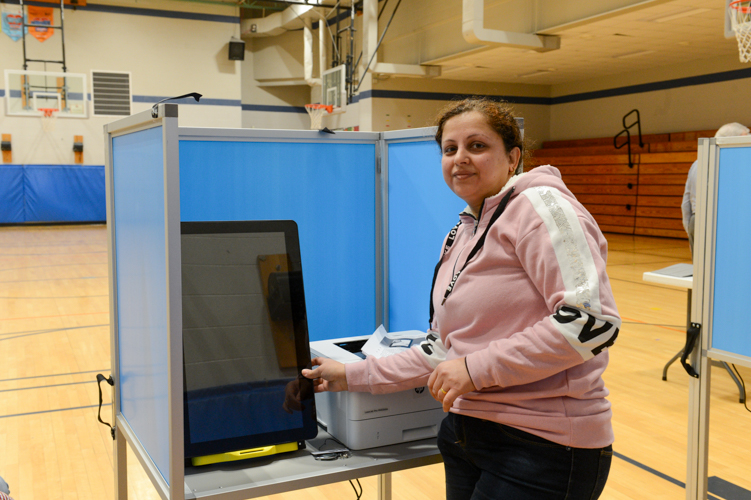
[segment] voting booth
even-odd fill
[[[112,373],[114,381],[113,417],[116,424],[115,458],[117,499],[127,498],[126,443],[130,445],[162,498],[248,498],[440,461],[435,445],[397,448],[361,462],[355,460],[332,471],[305,462],[285,469],[283,478],[270,468],[254,480],[253,472],[240,466],[206,470],[185,466],[184,417],[184,357],[191,356],[184,348],[181,231],[193,224],[227,221],[290,220],[298,227],[309,337],[311,341],[371,334],[380,323],[390,330],[427,330],[431,276],[445,235],[455,223],[464,204],[444,184],[440,169],[440,152],[430,128],[385,133],[296,131],[178,127],[178,105],[161,103],[154,109],[119,120],[105,126],[107,209],[109,254]]]
[[[747,252],[751,244],[751,199],[747,192],[751,182],[751,136],[699,139],[697,186],[697,210],[695,226],[693,295],[691,309],[692,330],[697,334],[698,341],[691,355],[691,364],[695,372],[690,384],[689,403],[688,466],[687,471],[686,498],[690,500],[706,500],[708,487],[709,421],[712,360],[751,367],[751,332],[746,318],[748,285],[751,281],[751,261]]]

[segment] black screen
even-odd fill
[[[300,371],[310,365],[310,358],[302,270],[296,224],[292,221],[233,221],[229,222],[183,222],[181,239],[184,367],[185,455],[191,457],[234,451],[313,438],[317,432],[312,382],[302,377]]]

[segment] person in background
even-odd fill
[[[0,500],[13,500],[10,496],[10,492],[9,487],[7,483],[1,476],[0,478]]]
[[[435,139],[441,150],[442,175],[449,188],[468,205],[444,241],[431,290],[430,325],[425,342],[399,354],[345,365],[329,359],[314,358],[312,370],[303,370],[303,376],[315,379],[315,391],[369,391],[375,395],[426,386],[448,413],[438,433],[438,446],[444,461],[447,499],[588,500],[599,498],[611,467],[613,434],[610,407],[602,375],[608,363],[608,347],[614,344],[621,323],[606,272],[607,242],[594,219],[563,183],[560,172],[548,164],[522,174],[523,139],[513,114],[507,105],[479,97],[452,103],[439,114]]]
[[[698,160],[691,165],[688,173],[681,208],[683,226],[688,236],[690,249],[693,257],[694,227],[695,223],[696,201],[696,184],[698,165]],[[734,122],[723,125],[716,133],[714,137],[727,137],[748,135],[750,131],[747,127],[739,123]]]

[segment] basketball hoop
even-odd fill
[[[738,42],[740,62],[751,62],[751,0],[735,0],[730,3],[728,9],[728,15],[730,16],[732,28],[735,33]]]
[[[57,117],[58,109],[52,108],[40,108],[37,110],[41,112],[42,126],[43,130],[47,132],[54,130],[55,126],[55,122]]]
[[[311,130],[320,130],[321,128],[322,117],[325,112],[330,114],[333,110],[333,105],[313,104],[306,104],[305,107],[306,110],[310,116],[311,120]]]

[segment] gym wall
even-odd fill
[[[228,43],[232,36],[239,37],[239,17],[238,8],[161,0],[150,0],[146,2],[109,2],[105,5],[90,3],[86,7],[65,8],[64,17],[67,72],[86,74],[88,91],[91,95],[91,71],[131,72],[132,114],[147,109],[160,99],[197,91],[204,96],[200,104],[181,106],[180,126],[241,127],[241,62],[228,60]],[[90,105],[87,118],[57,118],[54,131],[44,132],[39,117],[6,116],[5,84],[0,101],[0,132],[12,135],[13,164],[70,164],[74,163],[73,135],[82,135],[84,140],[84,165],[100,165],[104,164],[103,125],[119,118],[111,116],[93,116]],[[61,35],[57,32],[43,43],[28,34],[26,38],[27,57],[32,59],[62,60]],[[0,70],[22,70],[24,62],[22,40],[14,41],[4,33],[0,33]],[[61,64],[29,63],[28,70],[61,72]],[[53,8],[54,22],[59,24],[59,8]],[[42,6],[55,6],[36,2]]]
[[[741,97],[751,82],[751,67],[739,62],[737,55],[717,58],[593,79],[586,81],[554,86],[551,91],[550,122],[550,138],[554,140],[612,136],[622,129],[621,117],[633,109],[640,109],[642,133],[649,134],[713,129],[732,121],[751,124],[751,103]],[[726,43],[735,45],[736,41],[732,39]]]
[[[301,31],[291,31],[277,37],[246,39],[245,61],[229,61],[227,55],[228,41],[240,35],[239,8],[163,0],[132,0],[65,9],[65,37],[68,72],[85,74],[91,93],[91,70],[122,71],[131,73],[132,112],[140,112],[162,98],[193,91],[205,94],[201,104],[181,106],[180,125],[285,129],[307,129],[311,125],[303,104],[320,101],[320,88],[306,85],[267,85],[270,79],[303,79],[303,44]],[[539,146],[545,140],[613,136],[621,129],[620,118],[634,107],[640,109],[643,133],[711,129],[729,121],[742,121],[751,110],[744,100],[735,98],[747,84],[751,71],[733,56],[627,73],[555,86],[464,81],[460,70],[450,72],[451,79],[377,77],[369,90],[365,85],[345,114],[323,120],[331,128],[358,127],[362,130],[388,131],[430,125],[438,110],[451,98],[462,95],[504,96],[525,119],[527,136]],[[44,132],[39,118],[6,116],[4,98],[0,100],[0,132],[12,134],[13,164],[73,164],[73,135],[84,135],[84,164],[103,165],[102,126],[117,117],[89,117],[85,119],[59,118],[53,132]],[[403,5],[378,56],[380,62],[418,63],[457,48],[447,42],[432,45],[431,40],[459,27],[439,21],[448,14],[440,1],[420,26],[407,24],[426,5],[421,1]],[[0,32],[0,69],[23,69],[22,41],[14,42],[5,34]],[[30,58],[57,59],[61,56],[59,33],[43,43],[27,35],[27,53]],[[317,67],[318,37],[314,35],[314,78],[320,74]],[[30,63],[29,69],[44,69],[41,63]],[[60,71],[59,65],[47,64],[48,71]],[[60,10],[54,9],[56,21]],[[717,100],[718,94],[729,98]]]

